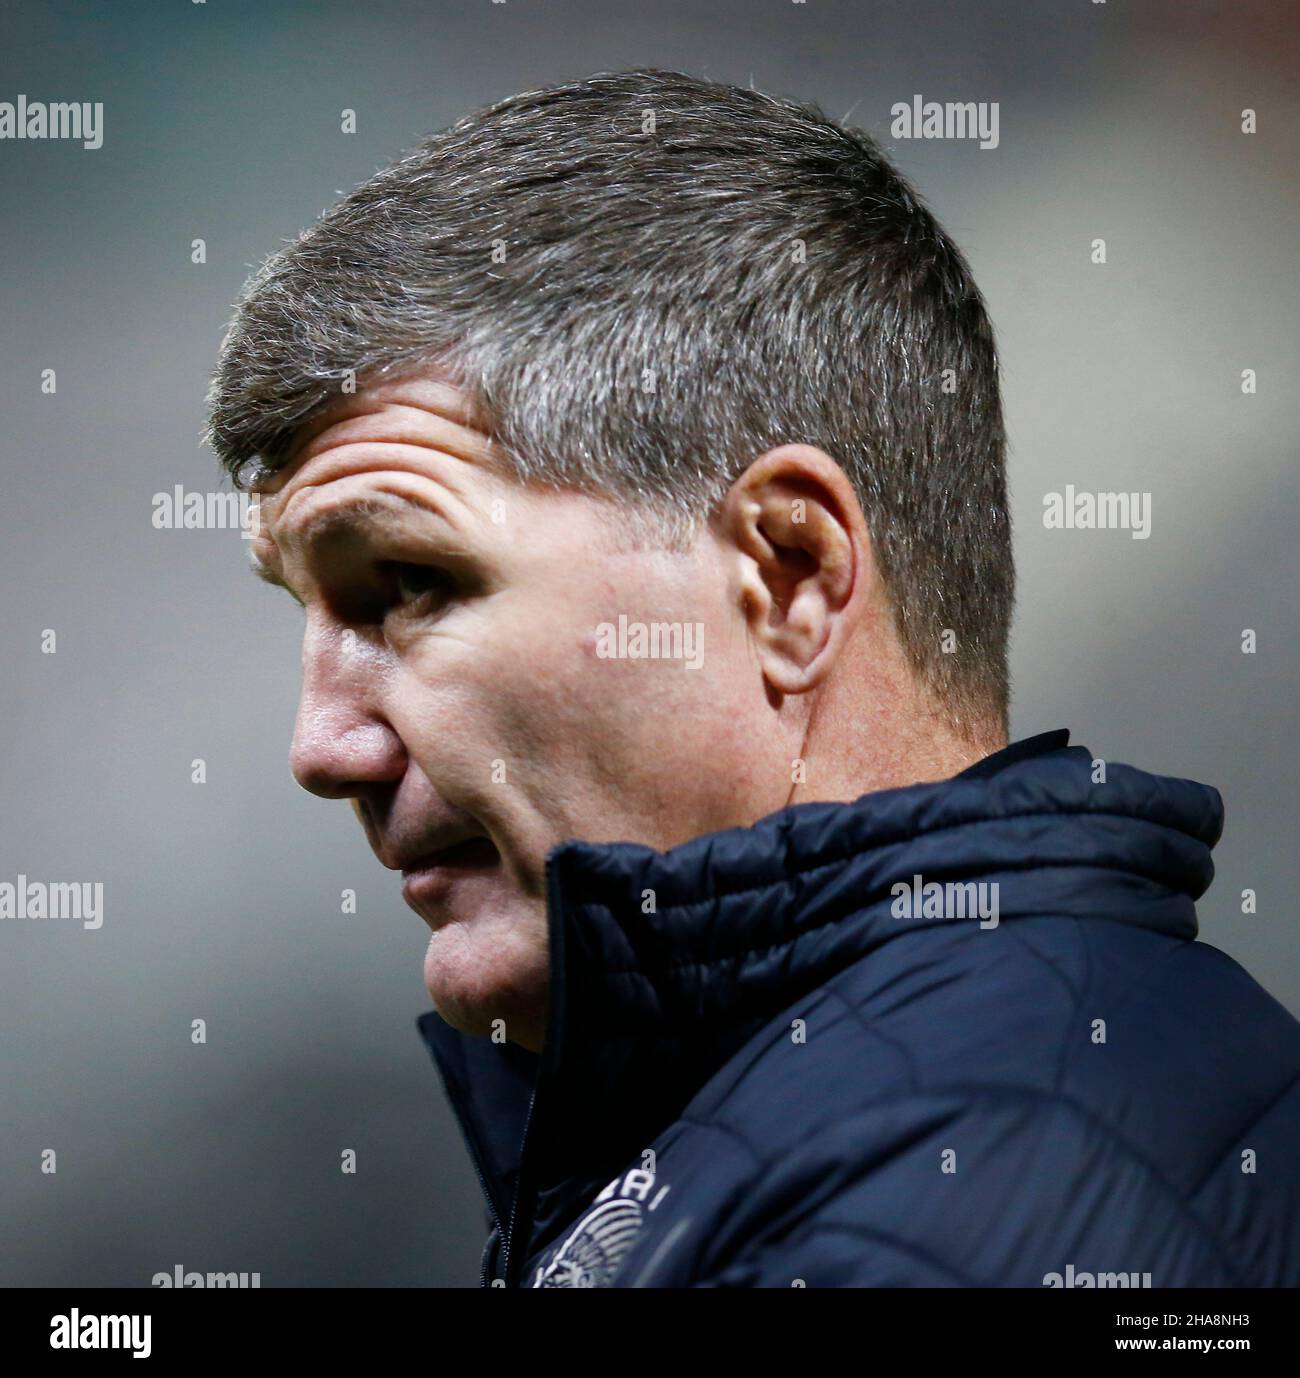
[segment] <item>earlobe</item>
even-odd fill
[[[723,529],[739,564],[741,609],[768,686],[780,695],[807,693],[829,675],[861,614],[864,566],[869,564],[869,543],[857,498],[841,468],[823,452],[810,446],[788,445],[769,452],[753,463],[732,487],[722,507]]]

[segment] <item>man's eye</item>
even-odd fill
[[[386,562],[384,567],[397,603],[403,605],[414,603],[428,594],[433,594],[440,598],[450,591],[451,579],[444,571],[432,566],[394,562]]]

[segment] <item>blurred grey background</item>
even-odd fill
[[[73,922],[0,921],[0,1282],[145,1286],[158,1270],[255,1271],[273,1285],[474,1285],[484,1230],[480,1190],[414,1020],[427,1006],[420,965],[428,933],[371,855],[349,809],[302,793],[286,764],[297,693],[299,613],[248,575],[238,532],[153,528],[154,493],[217,487],[214,460],[198,446],[204,389],[235,295],[249,270],[350,187],[464,111],[520,90],[616,67],[664,65],[808,100],[877,134],[969,255],[1000,332],[1020,573],[1013,736],[1065,725],[1097,755],[1218,785],[1228,805],[1216,883],[1202,904],[1203,933],[1300,1013],[1296,818],[1296,155],[1295,6],[1278,3],[808,0],[273,3],[263,0],[8,3],[0,20],[0,100],[104,101],[104,144],[0,140],[4,805],[0,879],[102,880],[107,917],[97,932]],[[1044,530],[1042,495],[1067,485],[1152,493],[1153,534]],[[890,105],[924,98],[1000,102],[1000,146],[890,138]],[[357,1150],[358,1173],[339,1172],[341,1149]],[[1241,654],[1242,629],[1257,630],[1258,653]],[[207,1045],[190,1042],[194,1018],[208,1021]],[[1240,132],[1244,108],[1258,111],[1258,133]],[[1258,913],[1240,913],[1245,887],[1258,892]],[[40,1151],[53,1147],[58,1173],[40,1172]],[[357,111],[356,134],[340,133],[342,109]],[[1106,266],[1089,261],[1096,237],[1107,240]],[[346,887],[357,890],[358,913],[339,912]],[[57,654],[41,654],[43,630],[57,631]],[[192,239],[206,240],[207,263],[191,263]]]

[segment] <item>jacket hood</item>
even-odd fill
[[[1106,762],[1104,782],[1094,779],[1093,754],[1059,730],[1014,744],[949,780],[877,792],[849,802],[791,805],[752,825],[698,837],[663,853],[638,844],[562,843],[547,858],[551,985],[550,1022],[542,1054],[457,1032],[430,1011],[417,1024],[436,1061],[505,1241],[504,1262],[510,1272],[509,1246],[540,1213],[559,1212],[593,1185],[602,1185],[671,1123],[706,1081],[771,1019],[880,946],[933,924],[979,923],[979,917],[895,917],[893,887],[915,881],[997,883],[999,924],[1042,914],[1126,922],[1189,940],[1198,933],[1194,905],[1213,877],[1212,851],[1224,823],[1221,797],[1213,787]]]

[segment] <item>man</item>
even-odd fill
[[[800,106],[671,73],[639,70],[524,94],[463,119],[351,193],[245,286],[210,395],[209,438],[231,472],[261,493],[256,567],[304,605],[303,685],[291,767],[307,790],[350,801],[371,845],[432,931],[424,974],[436,1010],[420,1019],[483,1181],[492,1227],[480,1280],[506,1286],[1056,1285],[1089,1274],[1105,1285],[1275,1285],[1300,1283],[1300,1026],[1234,962],[1193,938],[1223,813],[1215,790],[1106,761],[1055,732],[1007,747],[1007,650],[1013,580],[995,338],[964,258],[870,138]]]

